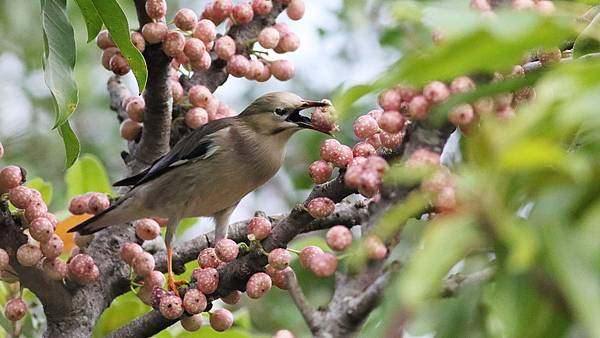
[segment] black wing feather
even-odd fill
[[[234,123],[235,118],[224,118],[212,121],[201,127],[193,131],[182,139],[166,154],[157,160],[147,169],[133,176],[126,178],[114,183],[113,186],[129,186],[133,185],[134,187],[147,182],[179,166],[174,164],[178,162],[195,159],[204,156],[212,144],[212,140],[208,136],[220,130],[230,126]]]

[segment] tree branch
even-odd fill
[[[288,286],[288,291],[297,308],[299,309],[305,321],[308,325],[311,331],[311,332],[315,332],[319,329],[320,325],[319,314],[309,303],[306,298],[299,284],[294,271],[292,269],[286,273],[287,284]]]

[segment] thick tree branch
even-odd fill
[[[289,270],[286,274],[288,289],[290,296],[294,302],[296,306],[300,311],[305,321],[308,325],[311,331],[314,332],[318,330],[320,323],[319,317],[319,313],[310,305],[305,296],[299,284],[295,274],[293,270]]]

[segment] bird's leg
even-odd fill
[[[167,253],[167,281],[168,289],[172,291],[179,296],[178,289],[177,287],[188,283],[184,280],[176,281],[174,278],[172,268],[172,262],[173,252],[171,244],[178,221],[173,218],[169,218],[169,222],[167,226],[167,230],[165,236],[165,242]]]
[[[229,219],[237,204],[233,206],[225,209],[218,212],[214,215],[215,223],[215,243],[218,241],[227,237],[228,228],[229,224]]]

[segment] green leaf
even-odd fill
[[[77,108],[78,102],[78,90],[73,75],[73,70],[76,60],[76,51],[73,28],[68,18],[66,10],[66,0],[41,0],[44,53],[43,63],[45,74],[45,81],[52,94],[54,101],[56,113],[54,128],[61,126]]]
[[[86,154],[79,159],[67,172],[65,176],[65,180],[67,185],[67,196],[69,199],[76,195],[84,194],[91,191],[112,194],[112,189],[106,171],[99,159],[92,155]]]
[[[600,50],[600,15],[596,15],[586,28],[580,34],[575,41],[573,47],[573,57],[577,58],[587,54],[599,52]]]
[[[186,218],[181,221],[178,225],[176,231],[176,236],[180,236],[182,234],[187,230],[198,222],[198,218],[192,217],[190,218]]]
[[[85,20],[88,37],[87,43],[91,41],[97,36],[100,31],[102,27],[102,20],[98,14],[92,0],[75,0]]]
[[[59,135],[62,137],[65,149],[66,157],[66,168],[70,168],[74,164],[78,157],[80,152],[80,143],[76,135],[73,131],[68,120],[59,126]]]
[[[500,156],[500,164],[503,169],[517,172],[527,170],[537,169],[552,166],[560,166],[566,158],[566,152],[558,145],[550,142],[546,139],[531,139],[522,141],[517,144],[513,144],[504,151]]]
[[[40,192],[45,203],[49,205],[51,203],[53,194],[53,187],[52,183],[44,181],[42,178],[38,177],[27,181],[25,185],[30,188],[34,189]]]
[[[126,15],[116,0],[91,0],[108,31],[109,31],[114,42],[119,49],[131,68],[136,78],[140,93],[144,90],[147,79],[147,67],[144,58],[137,48],[132,44],[130,37],[130,32]]]
[[[344,91],[338,91],[333,97],[332,102],[340,118],[347,115],[349,110],[355,102],[365,95],[373,91],[373,87],[370,85],[358,85],[348,89]]]

